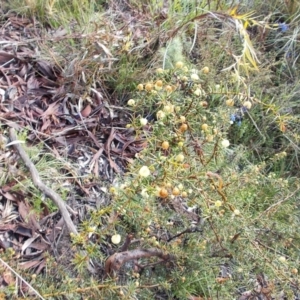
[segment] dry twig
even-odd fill
[[[29,170],[33,181],[34,185],[48,197],[52,200],[59,209],[62,216],[70,233],[76,234],[77,235],[78,233],[76,228],[72,221],[67,209],[67,207],[61,197],[55,192],[50,188],[43,183],[36,168],[21,145],[19,143],[15,143],[14,146],[18,152],[21,158]],[[17,140],[14,128],[10,128],[10,138],[12,142]],[[73,214],[75,212],[72,210]]]

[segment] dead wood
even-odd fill
[[[66,205],[60,196],[50,188],[43,183],[36,168],[21,145],[17,142],[14,146],[26,166],[29,170],[32,178],[32,180],[35,186],[48,197],[52,200],[59,209],[62,216],[70,233],[76,234],[77,235],[78,233],[76,228],[72,221],[67,209]],[[10,138],[12,142],[17,140],[14,128],[10,128]],[[76,213],[70,208],[68,209],[74,214]]]
[[[156,257],[160,258],[165,261],[169,260],[171,256],[156,248],[151,248],[149,249],[137,249],[121,252],[116,253],[112,255],[106,260],[105,267],[105,277],[107,276],[111,276],[118,271],[119,271],[123,264],[129,261],[137,260],[143,258],[152,257]]]

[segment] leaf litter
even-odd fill
[[[135,132],[125,127],[130,117],[123,108],[117,106],[117,101],[99,83],[87,90],[85,82],[72,78],[54,61],[45,60],[40,54],[45,36],[50,40],[55,41],[67,38],[67,31],[62,28],[45,33],[35,21],[9,13],[1,22],[0,37],[0,168],[3,172],[0,176],[1,182],[6,184],[0,188],[0,248],[4,251],[11,247],[20,261],[19,267],[33,270],[38,275],[46,265],[47,252],[53,253],[57,257],[62,254],[58,252],[59,248],[71,252],[68,238],[58,248],[58,239],[65,235],[63,219],[56,213],[50,213],[46,205],[42,204],[43,210],[36,213],[30,200],[30,193],[15,188],[19,181],[27,177],[29,173],[24,173],[19,166],[20,161],[18,155],[11,146],[25,142],[20,140],[10,142],[6,130],[11,127],[17,130],[27,129],[27,143],[34,145],[42,142],[54,155],[59,160],[64,159],[68,161],[64,169],[72,175],[69,202],[79,215],[73,223],[77,223],[84,218],[85,202],[87,207],[98,207],[105,204],[108,200],[98,200],[104,188],[99,182],[113,182],[116,173],[121,174],[126,170],[127,165],[146,145],[143,136],[136,136]],[[96,45],[107,57],[108,70],[112,65],[112,55],[106,46],[100,43]],[[10,283],[10,272],[0,278],[0,286]],[[93,174],[96,180],[85,181],[80,178]],[[24,292],[28,288],[20,285]]]

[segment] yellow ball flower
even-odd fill
[[[215,202],[215,206],[217,207],[221,207],[222,205],[222,201],[218,200],[216,201]]]
[[[180,121],[183,123],[185,123],[186,119],[186,117],[184,116],[180,116]]]
[[[145,86],[145,90],[149,92],[152,91],[153,87],[153,84],[151,83],[147,83]]]
[[[185,198],[188,196],[187,192],[185,191],[184,190],[181,194],[182,197]]]
[[[203,131],[207,131],[208,129],[208,124],[204,123],[205,124],[202,124],[201,128]]]
[[[185,123],[181,125],[179,129],[181,133],[185,132],[188,128],[188,125]]]
[[[165,116],[166,115],[163,111],[159,110],[156,115],[157,117],[157,119],[163,119]]]
[[[165,89],[168,93],[171,93],[173,90],[172,86],[168,85],[167,86],[166,84]]]
[[[176,156],[176,161],[179,162],[183,162],[184,160],[184,155],[181,153]]]
[[[174,105],[170,104],[166,104],[163,109],[166,113],[173,113],[174,111]]]
[[[167,189],[163,188],[162,187],[159,191],[159,197],[164,198],[168,197],[168,193]]]
[[[144,87],[143,84],[138,84],[137,87],[138,90],[141,91],[145,88]]]
[[[202,71],[204,74],[208,74],[210,70],[209,69],[206,65],[202,70]]]
[[[251,109],[252,105],[253,104],[249,101],[245,101],[243,104],[243,107],[247,108],[248,110]]]
[[[207,134],[206,139],[208,142],[212,142],[214,140],[214,136],[212,135],[208,135]]]
[[[162,149],[166,150],[169,149],[169,142],[168,141],[164,141],[161,146],[162,148]]]
[[[183,68],[184,64],[182,61],[178,61],[177,63],[176,61],[175,67],[179,69]]]
[[[157,90],[161,90],[163,85],[163,81],[161,80],[157,80],[155,83],[155,89]]]
[[[180,195],[180,191],[178,187],[174,187],[172,191],[172,193],[175,197],[176,196]]]
[[[226,105],[231,107],[234,106],[234,100],[232,99],[227,99],[226,101]]]

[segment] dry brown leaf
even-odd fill
[[[110,155],[111,149],[111,144],[115,137],[115,130],[116,129],[112,128],[109,136],[104,146],[105,151],[106,151],[111,168],[115,170],[116,173],[120,173],[120,170],[116,163],[111,159],[111,153]]]
[[[2,277],[6,284],[9,285],[13,284],[15,283],[15,279],[11,271],[9,270],[5,270],[7,271],[3,272]]]
[[[27,87],[29,90],[38,89],[40,86],[39,81],[33,76],[31,76],[27,81]]]
[[[14,55],[10,54],[6,52],[0,52],[0,63],[3,64],[9,61],[10,60],[14,59],[17,57]]]
[[[67,35],[68,31],[64,28],[63,27],[59,27],[53,34],[54,39],[55,38],[59,38],[64,36]]]
[[[25,222],[33,229],[33,231],[39,230],[41,229],[34,212],[30,207],[29,204],[25,203],[25,201],[20,201],[18,206],[18,210],[20,215]]]
[[[56,115],[59,109],[59,104],[55,102],[51,104],[50,104],[47,109],[41,116],[44,120],[49,116],[54,115]]]
[[[222,284],[229,280],[231,278],[229,277],[217,277],[216,280],[217,283]]]
[[[55,80],[56,78],[55,74],[54,74],[52,66],[48,63],[44,61],[41,61],[37,62],[38,69],[41,73],[42,74],[48,78],[52,80]]]
[[[29,261],[23,262],[19,264],[20,268],[25,269],[23,270],[34,268],[40,265],[43,261],[37,260],[31,260],[33,261]]]
[[[81,112],[82,117],[88,117],[92,111],[92,108],[90,104],[88,104]]]
[[[31,238],[32,236],[32,229],[24,226],[20,224],[19,223],[14,231],[14,233],[20,236],[25,237]]]
[[[17,200],[17,198],[12,193],[8,192],[4,192],[1,190],[0,189],[0,194],[1,194],[7,199],[11,201],[16,202]]]
[[[14,231],[17,225],[15,224],[0,224],[0,231],[3,232],[10,231]]]

